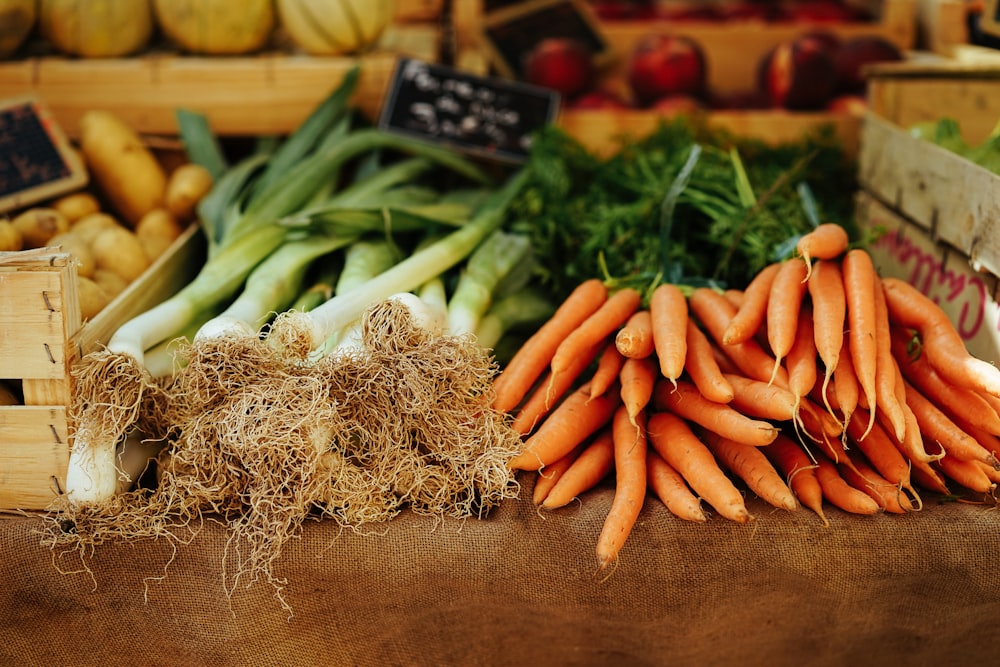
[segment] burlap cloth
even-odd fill
[[[0,519],[0,663],[13,666],[228,665],[440,666],[451,665],[668,665],[672,667],[724,665],[908,665],[1000,665],[1000,511],[990,507],[929,502],[923,513],[855,518],[829,508],[829,528],[808,511],[777,512],[753,501],[756,524],[742,527],[716,516],[706,524],[683,523],[650,500],[625,548],[618,570],[603,583],[592,580],[594,544],[612,495],[605,489],[586,495],[584,503],[541,517],[528,500],[508,501],[487,519],[438,523],[407,513],[365,535],[339,531],[330,523],[311,522],[283,554],[277,572],[288,580],[285,596],[292,613],[280,605],[270,584],[260,582],[226,596],[220,562],[228,535],[222,527],[208,523],[193,543],[179,549],[161,580],[173,550],[165,541],[115,544],[98,547],[89,562],[93,574],[59,574],[50,550],[40,545],[36,518]],[[530,498],[530,481],[521,496]]]

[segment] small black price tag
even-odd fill
[[[529,154],[532,135],[556,119],[559,107],[559,94],[549,89],[493,77],[478,76],[447,66],[401,57],[397,62],[382,108],[378,125],[382,129],[450,146],[462,152],[509,163],[523,163]]]
[[[6,212],[81,188],[88,182],[87,172],[77,153],[73,150],[62,130],[45,106],[32,95],[0,100],[0,213]]]
[[[601,31],[599,24],[584,0],[533,0],[528,2],[510,3],[500,3],[505,6],[486,11],[482,23],[482,40],[492,64],[498,73],[505,77],[519,79],[523,78],[523,61],[527,54],[542,40],[548,38],[569,38],[580,42],[592,53],[595,66],[602,67],[615,59],[615,51]]]

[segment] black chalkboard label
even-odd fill
[[[32,96],[0,100],[0,213],[13,210],[81,188],[87,183],[87,174],[84,166],[47,108]]]
[[[599,24],[583,0],[537,0],[530,2],[522,2],[484,14],[482,26],[483,41],[490,56],[491,63],[502,76],[518,79],[523,78],[523,62],[526,55],[543,39],[556,37],[573,39],[581,43],[592,53],[595,66],[602,67],[616,57],[614,50],[599,28]]]
[[[556,119],[559,107],[559,94],[549,89],[499,78],[474,75],[448,66],[402,57],[397,62],[380,114],[379,128],[450,146],[459,151],[508,163],[521,163],[528,157],[532,135]]]

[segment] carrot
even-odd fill
[[[654,353],[654,339],[651,314],[648,309],[641,309],[632,314],[615,336],[615,345],[622,355],[629,358],[646,358]]]
[[[615,490],[612,503],[597,542],[598,573],[602,572],[617,561],[619,553],[636,522],[641,511],[646,493],[646,456],[647,446],[645,413],[640,414],[639,423],[633,423],[624,406],[620,406],[615,413],[612,424],[615,474]]]
[[[779,431],[767,421],[752,419],[729,405],[711,401],[702,396],[696,387],[688,381],[680,380],[675,387],[663,381],[657,382],[654,390],[652,402],[655,410],[668,410],[681,417],[695,423],[716,434],[753,446],[764,446],[770,444]]]
[[[698,438],[684,420],[670,412],[657,412],[649,417],[647,427],[649,442],[670,466],[680,473],[691,489],[724,517],[739,523],[748,523],[754,519],[748,511],[741,493],[721,469],[710,451]]]
[[[917,331],[921,340],[923,353],[927,355],[928,362],[947,380],[954,385],[986,392],[995,396],[1000,396],[1000,369],[989,363],[970,354],[956,329],[945,312],[938,304],[905,281],[893,278],[883,278],[883,283],[889,315],[893,322]]]
[[[919,423],[912,407],[907,401],[901,405],[906,421],[906,429],[902,439],[895,438],[891,424],[885,423],[886,429],[904,455],[913,463],[920,461],[928,464],[941,457],[943,453],[935,455],[929,452],[922,434]],[[884,419],[884,412],[878,411],[877,419]]]
[[[839,473],[849,485],[867,494],[884,510],[891,513],[900,514],[917,509],[899,486],[893,484],[882,476],[860,457],[848,455],[851,460],[851,465],[843,465],[839,467]]]
[[[841,414],[843,423],[849,423],[852,415],[858,406],[859,398],[859,386],[848,344],[848,339],[845,338],[837,366],[834,370],[834,393],[839,410]]]
[[[849,237],[845,228],[835,223],[823,223],[818,225],[813,229],[799,238],[796,247],[797,252],[803,259],[807,269],[812,266],[811,259],[823,259],[830,260],[838,257],[846,252],[849,244]]]
[[[876,273],[870,255],[863,249],[851,249],[845,255],[842,262],[842,269],[847,307],[847,314],[850,354],[859,386],[864,395],[870,414],[869,431],[874,422],[876,411],[876,365],[877,361],[876,328],[876,307],[874,293],[876,285]]]
[[[722,372],[714,354],[713,345],[693,320],[689,319],[687,323],[687,352],[684,368],[691,380],[703,395],[710,400],[721,403],[727,403],[732,400],[734,393],[733,388]]]
[[[701,324],[711,339],[715,341],[719,348],[737,367],[747,377],[771,382],[775,361],[774,357],[761,347],[759,343],[752,338],[742,342],[727,345],[722,342],[724,331],[736,312],[734,307],[720,294],[711,288],[701,287],[693,290],[688,299],[690,310]],[[783,386],[787,385],[787,374],[782,366],[778,371],[774,381]]]
[[[736,288],[728,288],[723,290],[723,295],[738,311],[741,307],[744,301],[745,295],[744,290]]]
[[[953,495],[943,474],[936,468],[925,462],[912,462],[911,477],[918,485],[930,491],[938,493],[947,496]]]
[[[833,411],[827,396],[828,387],[840,360],[840,355],[844,345],[844,330],[846,314],[846,297],[844,291],[843,279],[839,263],[829,260],[821,259],[815,262],[807,284],[812,305],[814,340],[817,353],[824,367],[824,376],[822,386],[823,402],[829,411]]]
[[[644,410],[652,397],[654,386],[659,375],[655,360],[651,356],[641,358],[627,358],[622,367],[620,375],[620,393],[622,402],[634,426],[639,414]]]
[[[875,306],[876,380],[875,386],[877,409],[883,411],[889,423],[893,426],[897,438],[901,440],[905,437],[906,419],[901,403],[905,398],[905,393],[896,383],[898,371],[891,347],[891,331],[887,307],[880,277],[875,278],[876,283],[873,291]]]
[[[903,328],[893,327],[891,343],[894,357],[905,379],[930,400],[953,418],[959,418],[988,432],[1000,434],[1000,418],[985,394],[967,388],[952,386],[929,364],[924,356],[911,354],[908,348],[909,336]]]
[[[794,340],[786,359],[786,366],[788,374],[788,387],[795,397],[796,401],[796,407],[795,414],[797,419],[801,401],[810,393],[818,378],[817,362],[817,353],[814,337],[814,327],[811,307],[807,304],[802,306],[800,311]]]
[[[597,359],[597,365],[590,379],[590,397],[593,398],[606,392],[611,385],[618,379],[625,358],[618,350],[613,340],[605,343]]]
[[[798,503],[792,491],[760,448],[751,446],[712,434],[705,434],[703,440],[723,467],[736,477],[742,480],[759,498],[779,509],[794,510],[798,508]]]
[[[996,484],[1000,484],[1000,472],[994,468],[980,462],[975,462],[983,471],[986,475],[992,482]]]
[[[535,429],[559,401],[573,386],[575,382],[591,364],[598,354],[599,346],[595,346],[578,355],[574,360],[572,365],[557,377],[550,372],[546,373],[542,381],[535,386],[517,410],[512,426],[515,431],[521,435],[526,435]]]
[[[729,404],[742,413],[748,416],[761,419],[779,421],[789,421],[794,420],[797,402],[795,396],[789,389],[770,384],[762,380],[748,378],[740,374],[732,374],[728,373],[723,375],[733,388],[733,399]]]
[[[617,390],[590,399],[588,384],[584,384],[568,395],[545,419],[534,433],[525,441],[523,450],[509,461],[508,468],[515,470],[537,470],[556,461],[592,435],[609,421],[620,402]]]
[[[559,344],[605,302],[608,294],[607,289],[599,279],[589,279],[577,286],[543,325],[522,344],[493,382],[494,398],[494,407],[501,412],[510,412],[517,406],[549,365]]]
[[[573,365],[574,358],[583,351],[600,342],[617,331],[640,306],[641,296],[638,291],[631,288],[623,288],[614,293],[592,314],[575,329],[571,331],[557,347],[551,359],[550,369],[555,377]]]
[[[590,441],[584,444],[578,455],[552,486],[540,504],[543,509],[554,509],[563,507],[583,493],[595,487],[606,476],[614,464],[613,433],[611,427],[604,427],[596,433]]]
[[[678,286],[670,283],[662,283],[655,288],[649,300],[649,309],[655,350],[658,358],[661,374],[673,382],[683,373],[687,352],[687,324],[689,317],[687,300]]]
[[[650,447],[647,450],[647,486],[661,501],[673,515],[683,520],[698,522],[704,522],[708,519],[701,507],[699,499],[691,490],[682,476],[661,457],[654,448]]]
[[[959,417],[953,417],[956,425],[971,436],[982,446],[988,451],[996,457],[1000,453],[1000,436],[987,431]],[[995,469],[994,465],[986,463],[982,464]]]
[[[538,471],[533,490],[532,500],[535,505],[541,505],[561,478],[581,453],[583,449],[583,443],[542,470]]]
[[[767,338],[771,353],[775,358],[771,377],[773,382],[782,361],[791,349],[794,343],[799,322],[799,316],[806,290],[806,277],[807,267],[803,262],[789,260],[782,263],[772,283],[768,298],[765,319]]]
[[[830,525],[823,510],[823,501],[822,490],[815,473],[815,465],[806,452],[799,445],[786,435],[780,433],[772,444],[762,450],[765,454],[784,475],[790,488],[796,496],[801,505],[808,508],[818,515],[825,525]]]
[[[996,489],[996,485],[982,468],[974,461],[958,459],[952,456],[947,455],[937,461],[935,465],[940,469],[943,474],[965,488],[977,493],[990,494]]]
[[[720,341],[723,345],[731,345],[747,341],[752,338],[764,323],[769,294],[775,277],[782,265],[779,261],[766,266],[757,273],[747,285],[743,292],[743,296],[731,320],[726,327]]]
[[[907,382],[905,386],[907,403],[913,411],[920,431],[925,437],[937,442],[948,456],[964,460],[977,460],[994,467],[1000,468],[1000,462],[993,453],[988,450],[974,438],[963,430],[950,418],[929,400],[918,390]]]
[[[907,488],[912,488],[910,476],[910,465],[882,427],[876,422],[868,433],[867,437],[861,438],[865,431],[868,418],[867,411],[859,409],[848,423],[846,429],[851,441],[865,456],[880,475],[892,483]]]
[[[834,463],[822,458],[817,460],[816,475],[823,492],[824,499],[844,511],[852,514],[867,515],[877,514],[882,509],[877,502],[866,493],[850,485],[841,475],[838,468]]]

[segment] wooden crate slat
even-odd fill
[[[15,406],[0,408],[0,508],[45,509],[54,499],[59,489],[64,488],[69,455],[69,441],[65,407],[44,407]]]

